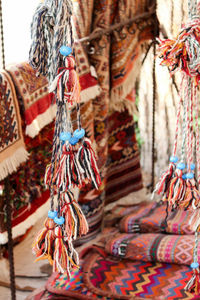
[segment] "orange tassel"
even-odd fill
[[[195,209],[200,207],[200,194],[196,187],[195,180],[193,179],[187,179],[186,182],[186,188],[184,200],[183,198],[181,202],[180,200],[179,206],[186,209],[191,208]]]
[[[38,234],[35,238],[35,239],[32,245],[32,250],[34,254],[35,254],[37,258],[35,261],[43,260],[44,259],[48,259],[50,264],[52,265],[53,263],[53,257],[54,241],[55,237],[54,236],[54,230],[55,224],[53,220],[54,219],[47,218],[44,223],[44,227],[45,226]]]

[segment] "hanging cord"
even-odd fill
[[[157,18],[156,13],[156,3],[155,6],[154,19],[155,19],[153,32],[154,36],[153,41],[153,61],[152,74],[153,84],[153,88],[152,111],[152,157],[151,176],[151,192],[155,191],[154,190],[155,180],[155,119],[156,101],[156,58],[156,45],[157,43],[156,38],[159,34],[159,27]]]
[[[16,295],[15,276],[14,263],[13,246],[12,231],[11,212],[11,206],[10,201],[11,203],[10,190],[9,177],[5,177],[5,186],[6,206],[6,211],[7,221],[6,221],[8,236],[8,252],[9,258],[10,278],[11,299],[14,300],[16,299]],[[0,0],[0,20],[1,40],[1,46],[2,62],[2,66],[4,70],[5,68],[5,55],[3,27],[2,5],[2,1]]]
[[[152,108],[152,158],[151,175],[151,191],[152,193],[154,189],[155,179],[155,114],[156,90],[156,79],[155,68],[156,60],[155,62],[156,50],[156,43],[153,43],[153,56],[154,56],[152,73],[153,81],[153,91]]]

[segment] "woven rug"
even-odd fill
[[[36,72],[28,63],[24,62],[24,63],[17,64],[9,66],[7,69],[11,75],[16,88],[17,93],[20,103],[21,113],[24,113],[24,116],[26,124],[25,134],[26,134],[33,138],[40,132],[40,130],[53,121],[56,113],[56,107],[54,103],[54,98],[53,94],[49,94],[48,89],[48,82],[46,78],[42,76],[37,77]]]
[[[158,300],[169,299],[173,300],[177,299],[199,299],[198,296],[185,292],[183,288],[187,282],[191,275],[191,267],[173,264],[157,263],[136,261],[134,262],[129,260],[117,261],[107,257],[105,257],[98,253],[92,252],[84,259],[81,270],[74,270],[72,273],[72,277],[69,281],[65,274],[54,274],[48,281],[46,287],[46,292],[38,298],[32,298],[32,300],[47,299],[58,299],[64,296],[69,299],[105,299],[109,300],[120,299],[151,299]]]
[[[138,231],[143,233],[150,232],[166,232],[176,234],[194,234],[194,231],[190,227],[189,222],[192,217],[198,216],[198,211],[186,211],[183,209],[168,212],[167,223],[166,220],[167,213],[166,208],[166,203],[158,202],[152,202],[154,203],[140,204],[136,205],[137,209],[135,209],[132,213],[128,214],[122,218],[119,224],[120,231],[130,233]]]
[[[0,75],[0,180],[4,179],[8,175],[16,171],[20,164],[24,162],[28,159],[28,153],[25,148],[21,125],[21,119],[19,111],[18,102],[16,96],[15,89],[11,79],[7,72],[1,72]]]
[[[16,238],[23,234],[45,214],[49,207],[48,201],[49,197],[49,191],[45,189],[43,178],[46,166],[50,162],[51,156],[51,151],[54,127],[54,123],[52,122],[47,126],[33,139],[25,135],[25,142],[29,155],[29,159],[25,162],[21,164],[16,173],[14,173],[9,177],[12,214],[12,220],[13,238]],[[5,195],[0,197],[0,244],[5,244],[7,241],[7,234],[4,214],[5,208]],[[23,129],[26,124],[22,124]]]
[[[106,192],[106,203],[110,203],[115,201],[127,195],[132,192],[139,190],[143,187],[142,180],[140,165],[140,161],[139,150],[135,135],[133,115],[132,116],[126,108],[123,112],[116,111],[111,114],[108,119],[109,136],[108,141],[108,150],[107,173],[107,179],[105,188]]]

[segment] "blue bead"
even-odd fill
[[[197,269],[199,266],[198,262],[194,262],[192,263],[191,263],[190,267],[193,269]]]
[[[186,174],[183,174],[182,177],[182,179],[186,180],[187,179]]]
[[[190,166],[190,169],[193,170],[195,169],[195,164],[193,162]]]
[[[72,145],[74,145],[78,143],[79,139],[77,139],[77,138],[73,136],[73,137],[70,138],[69,143]]]
[[[170,158],[170,162],[176,163],[178,161],[178,157],[174,156],[171,156]]]
[[[185,168],[185,164],[180,162],[181,163],[178,163],[176,167],[178,168],[176,169],[184,170]]]
[[[60,140],[66,142],[64,141],[69,141],[71,137],[71,132],[61,132],[59,138],[60,136]]]
[[[57,211],[48,211],[48,217],[52,219],[55,219],[53,218],[57,217]]]
[[[194,174],[192,173],[186,173],[186,178],[189,179],[193,179],[194,178]]]
[[[54,220],[55,223],[59,225],[63,225],[65,221],[66,220],[62,217],[55,217]]]
[[[60,50],[60,54],[64,56],[68,56],[72,53],[72,49],[69,47],[64,45],[62,46],[61,46]]]
[[[84,137],[85,135],[85,131],[82,127],[79,131],[79,129],[76,129],[73,134],[73,135],[75,138],[80,139]]]

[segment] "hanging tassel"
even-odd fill
[[[155,188],[154,194],[156,191],[158,195],[162,195],[164,196],[167,192],[169,188],[170,184],[171,181],[174,175],[174,174],[176,167],[175,163],[179,160],[178,159],[176,156],[171,156],[170,158],[170,162],[169,166],[167,170],[161,177]]]
[[[200,292],[200,281],[199,264],[194,262],[191,264],[191,268],[193,268],[193,273],[192,277],[187,284],[184,289],[185,290],[191,293],[195,293],[197,296]]]
[[[193,173],[186,173],[186,184],[185,197],[179,202],[179,206],[185,209],[192,208],[192,209],[196,209],[200,207],[200,194],[196,186],[196,184]]]
[[[77,259],[72,250],[72,244],[71,246],[71,250],[67,245],[67,244],[64,240],[64,235],[61,226],[56,226],[54,231],[55,235],[55,247],[53,259],[53,271],[56,272],[62,273],[66,272],[69,278],[70,276],[70,270],[73,266],[78,267],[77,264],[79,263],[78,260],[74,260]],[[61,217],[56,219],[61,220],[62,220],[59,225],[63,225],[61,223],[63,222],[64,224],[64,219],[65,218]]]
[[[80,186],[82,182],[81,181],[81,176],[75,157],[76,150],[73,146],[68,143],[66,143],[63,147],[63,151],[59,162],[56,169],[55,174],[53,181],[61,192],[64,192],[69,189],[73,186]]]
[[[200,273],[198,259],[198,228],[195,232],[195,242],[193,252],[193,262],[191,263],[191,267],[193,270],[193,274],[191,278],[187,284],[184,289],[187,291],[191,292],[189,293],[194,293],[197,295],[199,295],[200,293]]]
[[[35,239],[32,245],[32,250],[34,254],[35,254],[37,258],[35,261],[43,260],[44,259],[48,259],[50,264],[53,265],[53,261],[54,239],[55,241],[54,232],[55,224],[53,218],[57,215],[57,211],[49,211],[48,213],[48,217],[45,221],[44,223],[44,227],[38,234],[35,238]]]
[[[82,146],[79,149],[76,157],[78,166],[82,175],[85,181],[87,178],[93,185],[97,190],[100,185],[101,185],[101,180],[99,172],[96,161],[95,153],[93,149],[92,150],[91,142],[88,138],[84,138]]]
[[[88,226],[87,221],[80,207],[74,197],[73,193],[69,191],[66,192],[68,193],[63,193],[62,198],[61,197],[62,204],[61,211],[65,218],[65,232],[68,238],[76,240],[75,239],[78,237],[87,234],[88,230],[89,230]]]
[[[188,76],[193,77],[197,86],[200,79],[199,71],[200,67],[200,47],[199,49],[200,41],[200,22],[199,18],[194,18],[196,19],[191,20],[186,24],[184,28],[182,28],[178,36],[174,39],[167,39],[160,42],[159,50],[158,54],[161,59],[161,65],[167,66],[172,74],[179,69],[183,70]]]
[[[60,53],[66,56],[65,60],[65,67],[59,68],[58,73],[58,74],[52,83],[50,87],[50,92],[56,91],[57,97],[58,100],[65,103],[70,103],[71,105],[76,102],[80,103],[80,87],[78,75],[75,69],[75,60],[73,56],[67,56],[71,53],[72,49],[71,48],[66,46],[62,46],[60,50]]]
[[[185,168],[185,164],[183,163],[182,163],[177,164],[177,165],[174,178],[172,178],[170,183],[168,196],[167,201],[168,201],[170,205],[174,206],[176,203],[176,207],[178,205],[179,201],[180,201],[184,198],[185,194],[186,186],[185,181],[182,177],[183,175],[183,171],[181,171]]]

